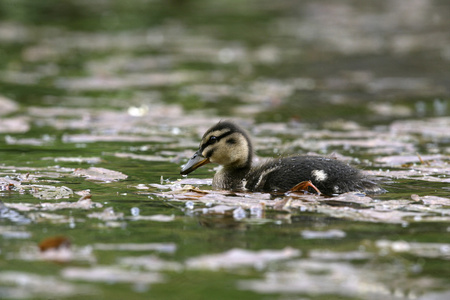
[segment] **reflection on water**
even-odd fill
[[[63,298],[78,299],[88,297],[114,299],[155,297],[159,299],[200,298],[208,294],[218,299],[271,297],[344,298],[448,299],[449,257],[449,195],[450,157],[449,80],[450,76],[449,3],[437,0],[340,2],[326,1],[139,1],[5,1],[0,3],[0,86],[0,299]],[[380,179],[389,193],[375,197],[348,193],[331,199],[309,194],[285,195],[238,193],[211,190],[212,165],[185,179],[179,175],[180,166],[193,154],[204,131],[220,119],[232,118],[251,132],[258,157],[311,153],[330,156],[349,163]],[[71,241],[69,245],[40,250],[38,243],[59,238]]]

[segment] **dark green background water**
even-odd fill
[[[375,198],[381,201],[411,200],[411,195],[449,197],[448,178],[450,69],[449,2],[436,0],[400,1],[158,1],[52,1],[2,0],[0,5],[0,95],[17,104],[15,109],[0,114],[1,121],[11,120],[13,127],[0,126],[0,169],[2,177],[16,178],[17,174],[37,175],[35,184],[66,186],[75,191],[90,189],[93,201],[104,204],[102,209],[84,210],[68,209],[52,212],[76,221],[58,223],[45,218],[26,224],[0,217],[1,232],[19,231],[30,233],[26,238],[12,238],[6,234],[0,235],[0,298],[23,299],[208,299],[381,299],[445,299],[449,294],[449,203],[433,206],[431,214],[422,206],[416,211],[436,217],[430,221],[406,219],[404,224],[332,217],[323,213],[295,209],[290,212],[267,210],[264,222],[194,214],[185,208],[185,203],[157,196],[163,190],[149,185],[179,179],[179,168],[194,151],[203,130],[221,118],[235,118],[255,136],[257,152],[261,157],[314,151],[326,156],[335,152],[352,158],[351,163],[367,170],[382,170],[386,188],[391,192]],[[328,263],[326,259],[314,259],[311,252],[324,250],[334,253],[368,252],[368,258],[331,259],[330,263],[341,263],[352,268],[349,275],[361,279],[350,286],[338,285],[344,281],[325,268],[314,271],[306,268],[309,280],[317,279],[318,289],[291,290],[288,277],[295,278],[292,269],[281,290],[267,293],[249,288],[243,280],[261,280],[271,272],[289,270],[289,263],[274,262],[263,268],[244,267],[228,270],[197,270],[187,267],[188,259],[238,248],[251,250],[282,249],[288,246],[303,251],[297,261]],[[100,243],[176,243],[175,253],[161,253],[150,251],[93,251],[96,262],[73,260],[65,264],[26,259],[15,254],[36,248],[41,240],[56,235],[68,236],[74,249]],[[61,276],[65,268],[107,266],[127,270],[145,270],[121,265],[121,257],[148,255],[183,265],[178,272],[162,267],[163,282],[147,285],[109,281],[69,280]],[[434,181],[388,176],[387,171],[419,169],[420,164],[381,164],[376,159],[395,155],[404,156],[417,155],[441,155],[423,172],[440,179]],[[134,221],[119,218],[116,225],[87,216],[108,207],[128,218],[134,206],[144,216],[160,214],[176,216],[172,222]],[[71,175],[73,168],[101,167],[127,174],[128,179],[109,183],[92,182]],[[79,196],[58,200],[37,199],[28,190],[23,193],[16,191],[1,191],[0,200],[5,203],[75,202]],[[409,249],[385,251],[376,245],[379,240],[421,243],[434,249],[428,252],[411,244]],[[301,234],[303,230],[324,231],[334,229],[343,230],[345,238],[305,239]],[[54,284],[50,278],[74,285],[75,291],[65,295],[51,292]],[[37,286],[49,285],[47,289],[39,289],[27,280],[12,280],[9,272],[17,272],[16,279],[29,273],[37,276]],[[61,157],[99,157],[99,163],[54,161]],[[158,157],[149,161],[114,156],[123,152]],[[212,178],[211,167],[197,170],[190,178]],[[344,146],[350,140],[363,140],[372,135],[364,146]],[[388,143],[384,149],[370,143],[378,135]],[[386,210],[413,211],[412,207],[402,208],[387,206]],[[330,285],[336,280],[337,287],[327,291],[319,282]],[[347,134],[342,144],[335,144],[341,131]],[[143,192],[135,188],[139,183],[150,188]],[[308,138],[309,132],[317,132],[318,136]],[[28,212],[19,212],[24,217],[31,218]],[[57,170],[56,165],[71,171]],[[80,140],[70,140],[80,134]]]

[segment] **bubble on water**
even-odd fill
[[[434,113],[439,116],[442,116],[446,114],[447,112],[447,101],[445,101],[438,99],[434,99],[433,104]]]
[[[129,107],[128,109],[128,113],[130,116],[139,117],[145,116],[148,112],[149,111],[149,107],[147,105],[143,105],[139,107],[133,106]]]
[[[186,208],[191,209],[195,208],[194,207],[194,202],[190,201],[187,201],[185,204]]]
[[[240,220],[246,218],[246,211],[241,207],[239,207],[233,211],[233,218],[237,220]]]
[[[263,216],[263,207],[260,205],[256,206],[252,206],[250,209],[250,215],[257,218],[262,218]]]
[[[132,216],[139,216],[140,212],[140,209],[137,207],[133,207],[132,206],[131,211]]]
[[[416,114],[419,116],[424,116],[426,113],[426,104],[424,102],[420,101],[415,103]]]
[[[149,285],[145,283],[137,283],[133,285],[133,291],[137,292],[138,293],[144,293],[148,291],[149,289]]]
[[[418,274],[416,273],[421,273],[423,269],[422,265],[418,264],[413,264],[410,269],[411,269],[412,272]]]
[[[174,135],[179,135],[181,132],[180,128],[176,127],[174,127],[173,129],[172,127],[171,133]]]
[[[225,64],[230,63],[236,59],[236,51],[235,51],[232,49],[228,48],[224,48],[219,51],[218,56],[220,62],[225,63]]]
[[[71,217],[69,221],[69,228],[73,229],[74,228],[76,227],[76,222],[75,224],[74,218]]]
[[[405,241],[396,241],[391,244],[391,246],[392,250],[396,252],[406,252],[411,250],[411,247],[409,243]]]
[[[449,253],[450,251],[450,246],[448,245],[442,245],[440,248],[440,252],[445,253]]]

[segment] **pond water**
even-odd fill
[[[0,3],[0,299],[233,299],[450,299],[450,119],[449,115],[450,75],[450,2],[437,0],[351,1],[143,1],[19,1],[7,0]],[[345,161],[379,180],[388,193],[374,196],[351,193],[330,197],[307,194],[278,195],[216,191],[210,187],[215,165],[207,165],[184,178],[179,175],[180,168],[195,151],[204,131],[221,119],[232,119],[247,129],[252,136],[258,159],[295,154],[320,154]]]

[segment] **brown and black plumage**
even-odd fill
[[[328,195],[339,194],[353,191],[371,194],[386,192],[358,170],[344,163],[334,159],[316,156],[295,156],[280,158],[273,158],[257,165],[252,165],[253,151],[251,142],[247,133],[234,123],[227,121],[221,121],[212,127],[204,134],[198,150],[190,160],[182,168],[181,175],[188,174],[199,167],[208,163],[216,163],[224,167],[216,173],[213,180],[213,187],[218,189],[235,190],[246,190],[254,192],[285,192],[290,190],[300,183],[309,181],[324,194]]]

